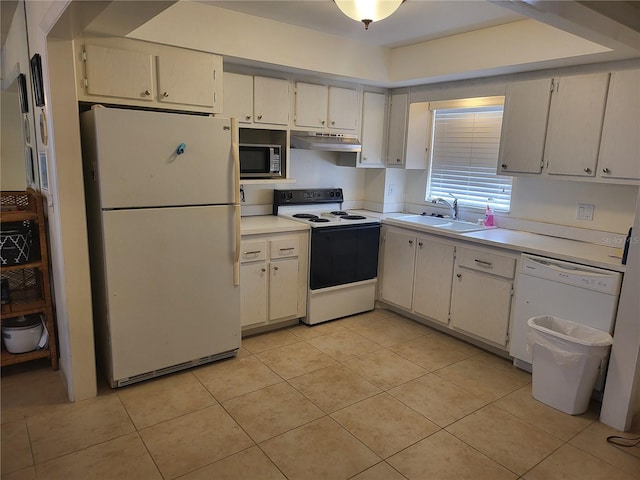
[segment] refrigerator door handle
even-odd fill
[[[234,262],[233,275],[234,273],[234,286],[239,286],[240,282],[240,266],[239,262],[241,245],[241,218],[240,195],[240,170],[239,147],[239,132],[236,118],[231,118],[232,152],[234,167],[233,166],[234,176],[234,231],[235,239]]]

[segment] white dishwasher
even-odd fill
[[[617,309],[621,278],[621,273],[528,254],[522,254],[516,282],[514,313],[512,319],[509,354],[514,358],[514,365],[531,373],[531,356],[527,349],[528,319],[535,316],[554,316],[586,325],[613,334],[614,323]],[[600,377],[596,383],[596,388],[601,390],[605,379]]]

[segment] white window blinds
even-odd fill
[[[466,108],[435,108],[434,117],[431,164],[426,198],[442,197],[446,199],[451,194],[458,198],[459,205],[482,208],[489,204],[494,210],[508,211],[510,206],[511,190],[512,181],[511,177],[495,175],[499,150],[503,105]]]

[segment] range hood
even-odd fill
[[[356,153],[361,151],[361,144],[359,140],[355,135],[333,133],[327,133],[300,131],[291,131],[290,143],[292,148],[324,151],[339,152]]]

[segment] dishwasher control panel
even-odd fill
[[[532,255],[522,254],[520,273],[557,282],[613,295],[617,295],[621,278],[619,273],[602,269]]]

